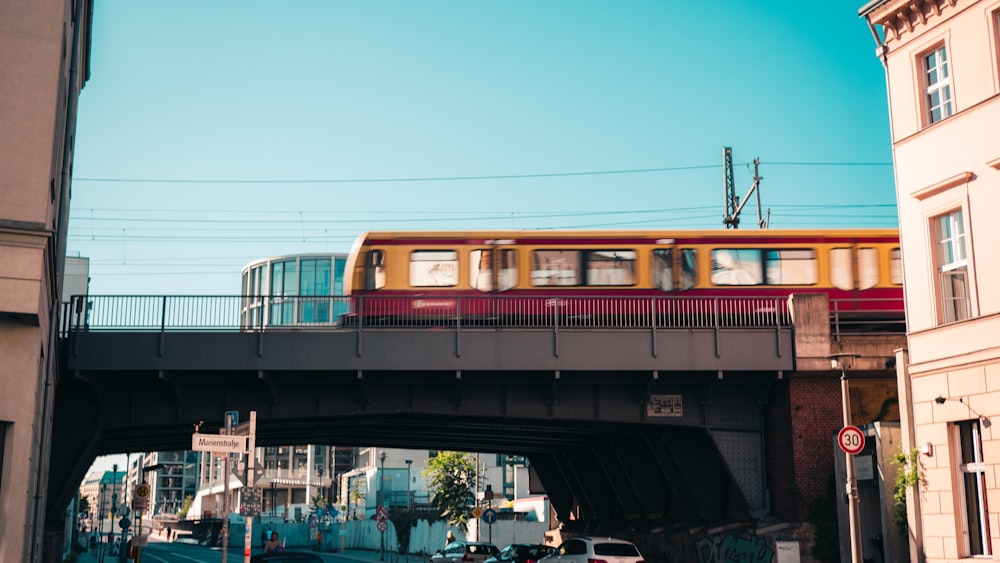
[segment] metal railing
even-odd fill
[[[787,301],[783,298],[614,297],[420,296],[317,297],[313,296],[91,296],[75,296],[64,308],[62,334],[78,330],[179,331],[243,331],[333,329],[461,327],[466,328],[613,328],[617,329],[698,328],[760,328],[789,327],[791,323]]]
[[[830,316],[832,335],[838,342],[843,334],[860,335],[891,334],[905,334],[906,327],[903,298],[885,298],[883,299],[859,299],[839,300],[835,299],[830,301]]]

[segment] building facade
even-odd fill
[[[89,59],[91,4],[90,0],[41,0],[37,2],[0,2],[0,142],[4,143],[0,155],[0,279],[0,384],[5,390],[0,399],[0,561],[59,561],[63,555],[65,530],[64,506],[46,507],[49,494],[47,486],[54,389],[58,381],[57,329],[65,253],[77,101],[89,73]]]
[[[129,490],[134,492],[134,487],[143,482],[149,486],[149,507],[146,512],[153,516],[163,514],[174,515],[183,508],[186,496],[193,499],[197,491],[199,479],[199,453],[190,451],[176,451],[172,452],[163,452],[141,453],[130,463],[128,474]]]
[[[908,496],[911,561],[944,562],[976,557],[997,559],[1000,546],[1000,435],[991,425],[1000,415],[1000,245],[1000,224],[989,214],[1000,209],[1000,3],[996,0],[875,0],[859,10],[873,30],[877,55],[885,65],[903,258],[907,322],[907,349],[897,352],[897,368],[904,449],[919,452],[919,483]]]
[[[244,298],[241,309],[241,324],[246,327],[294,325],[320,326],[338,324],[340,316],[348,311],[347,301],[343,296],[343,280],[346,254],[303,254],[274,257],[254,262],[244,266],[242,273],[242,294]]]

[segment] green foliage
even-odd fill
[[[187,495],[184,499],[184,501],[181,509],[177,512],[177,516],[181,519],[185,519],[192,505],[194,500],[192,495]]]
[[[428,487],[433,493],[431,503],[450,524],[465,532],[468,525],[468,514],[476,473],[476,464],[469,454],[461,452],[440,451],[437,456],[429,459],[423,473],[428,479]]]
[[[79,502],[79,513],[89,513],[91,509],[90,499],[86,496],[81,496]]]
[[[920,482],[920,470],[921,472],[919,453],[918,449],[913,449],[908,453],[904,452],[897,454],[890,459],[900,468],[896,475],[893,491],[893,495],[895,503],[894,522],[900,532],[905,534],[908,530],[907,511],[907,502],[906,498],[907,492],[911,487],[917,486]]]
[[[325,507],[327,503],[327,499],[322,493],[318,493],[311,499],[310,506],[310,513],[315,514],[318,508]]]
[[[432,523],[442,519],[440,515],[436,512],[431,510],[409,510],[405,508],[389,508],[388,519],[391,520],[395,528],[398,542],[400,549],[404,552],[408,551],[409,542],[412,529],[420,519]]]
[[[837,491],[834,477],[830,475],[824,496],[816,498],[810,506],[810,512],[806,520],[814,526],[815,535],[811,553],[816,560],[825,563],[840,563],[839,527],[837,509]]]

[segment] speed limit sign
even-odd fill
[[[840,448],[846,453],[850,455],[857,455],[863,451],[865,444],[865,437],[862,431],[857,426],[846,426],[839,431],[837,440]]]

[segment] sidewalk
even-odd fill
[[[319,555],[325,562],[336,563],[352,562],[357,563],[380,563],[380,555],[378,551],[358,550],[346,550],[343,554],[332,552],[323,552],[302,548],[295,548],[288,551],[309,552]],[[115,563],[119,561],[118,556],[109,554],[107,543],[99,547],[96,553],[89,550],[79,554],[77,563],[101,563],[101,555],[103,552],[103,563]],[[385,563],[419,563],[426,560],[418,555],[387,553],[384,558]],[[227,561],[234,563],[243,563],[243,551],[241,547],[233,547],[228,550]],[[150,538],[150,543],[164,543],[165,541],[154,537]],[[255,547],[252,551],[252,556],[263,552],[260,549]]]

